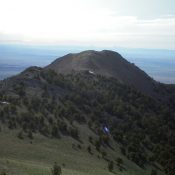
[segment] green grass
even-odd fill
[[[21,141],[17,136],[18,131],[14,130],[10,130],[3,128],[3,130],[0,134],[0,172],[3,171],[10,175],[51,175],[51,168],[55,161],[62,166],[62,175],[110,175],[114,174],[119,175],[150,175],[150,168],[142,169],[132,162],[125,157],[120,154],[119,147],[116,143],[112,142],[112,147],[116,150],[111,150],[110,148],[106,148],[107,156],[109,159],[114,161],[117,157],[121,157],[124,161],[125,170],[121,172],[115,164],[114,172],[110,173],[107,168],[107,161],[101,158],[100,159],[96,156],[100,155],[91,144],[93,155],[90,155],[87,151],[87,145],[89,145],[88,138],[89,135],[96,137],[86,126],[79,126],[80,132],[81,133],[80,137],[84,144],[82,144],[75,140],[70,137],[63,137],[60,139],[55,139],[47,138],[38,134],[34,134],[34,139],[32,142],[26,137]],[[71,144],[80,144],[82,147],[82,149],[73,149]],[[65,167],[62,165],[65,164]]]

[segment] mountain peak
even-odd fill
[[[85,50],[87,51],[83,51],[77,54],[80,55],[93,56],[91,55],[96,56],[98,55],[99,56],[113,56],[111,55],[121,56],[122,57],[119,53],[114,51],[108,50],[97,51],[95,50]]]
[[[150,77],[143,71],[133,64],[129,62],[125,59],[118,53],[113,51],[107,50],[98,51],[92,50],[87,50],[82,52],[74,54],[69,54],[57,59],[45,68],[46,69],[51,69],[57,72],[58,73],[66,74],[70,74],[73,72],[91,71],[95,73],[96,74],[102,75],[108,77],[113,77],[115,78],[122,83],[135,87],[138,90],[147,94],[151,95],[155,94],[154,93],[155,86],[157,82],[155,81]]]

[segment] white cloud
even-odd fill
[[[43,43],[74,44],[78,45],[82,44],[106,46],[113,46],[138,47],[145,47],[164,48],[175,49],[175,16],[168,16],[161,18],[145,20],[142,20],[135,16],[123,16],[119,15],[114,11],[107,8],[95,6],[91,7],[90,4],[84,4],[79,0],[5,0],[0,0],[0,41],[12,41],[39,43]]]

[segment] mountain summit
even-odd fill
[[[89,72],[95,74],[99,74],[108,77],[113,77],[115,78],[122,83],[135,87],[138,90],[149,95],[154,96],[155,94],[154,90],[157,83],[157,82],[150,78],[147,74],[132,63],[129,62],[120,55],[119,53],[112,51],[107,50],[99,51],[87,50],[89,51],[85,51],[75,54],[69,54],[57,59],[45,68],[48,69],[52,69],[58,73],[67,74],[74,72],[89,71]]]

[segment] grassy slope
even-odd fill
[[[110,173],[107,169],[107,161],[101,158],[100,159],[96,156],[100,155],[91,144],[93,155],[90,155],[87,151],[87,145],[89,145],[88,138],[89,135],[96,137],[93,132],[89,130],[86,126],[81,125],[79,128],[81,133],[80,137],[84,144],[82,144],[75,140],[70,137],[63,137],[60,139],[50,139],[37,134],[38,135],[34,135],[34,139],[32,145],[31,142],[26,136],[23,140],[18,139],[17,136],[18,131],[10,131],[5,128],[1,129],[3,130],[0,134],[0,170],[5,170],[8,174],[21,175],[50,175],[50,169],[55,161],[59,163],[60,165],[65,164],[65,166],[62,170],[64,175],[105,175],[109,174],[126,175],[150,175],[150,168],[148,167],[144,170],[140,168],[136,165],[121,155],[119,149],[119,145],[116,145],[116,143],[110,143],[115,150],[115,152],[109,148],[106,149],[107,153],[107,158],[110,158],[110,160],[114,160],[118,157],[121,157],[124,161],[124,166],[126,170],[120,172],[116,164],[115,166],[114,173]],[[72,144],[81,144],[82,148],[81,150],[72,148]],[[162,175],[161,173],[158,175]]]

